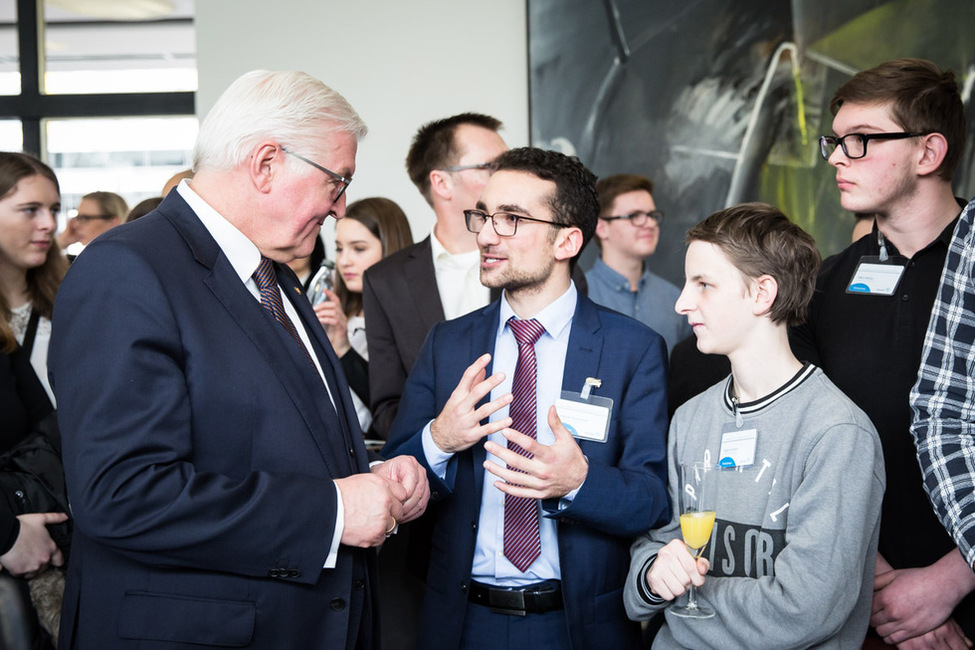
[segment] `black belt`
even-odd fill
[[[469,588],[469,602],[488,607],[496,613],[521,616],[531,613],[542,613],[559,610],[564,607],[560,581],[556,580],[551,580],[517,588],[508,588],[489,585],[471,580]]]

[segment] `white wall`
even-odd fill
[[[526,0],[274,0],[200,0],[196,2],[197,50],[199,76],[197,111],[201,119],[219,95],[237,76],[251,69],[298,69],[312,74],[343,94],[361,115],[371,130],[359,148],[355,181],[348,190],[349,201],[370,196],[385,196],[398,202],[410,218],[415,240],[425,237],[433,226],[433,213],[406,175],[404,160],[413,134],[422,123],[468,110],[490,114],[504,121],[503,137],[511,147],[528,145],[528,82]],[[323,236],[330,245],[333,232],[326,230]]]

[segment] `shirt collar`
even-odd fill
[[[968,203],[958,197],[954,197],[959,206],[960,211],[958,215],[947,224],[937,237],[919,251],[915,256],[927,251],[932,248],[940,245],[947,249],[950,246],[955,228],[961,215],[968,207]],[[879,251],[879,245],[877,240],[878,224],[875,219],[873,228],[869,240],[871,249]],[[885,238],[889,254],[894,255],[901,255],[894,244],[890,240]]]
[[[452,263],[456,266],[465,268],[476,264],[479,259],[480,253],[478,249],[462,253],[454,254],[450,253],[443,245],[436,236],[435,232],[431,232],[430,237],[432,256],[435,264],[446,263]]]
[[[245,235],[192,190],[189,183],[184,178],[177,187],[176,190],[198,217],[214,239],[240,278],[245,284],[251,277],[259,265],[261,256],[259,250]]]
[[[566,327],[570,326],[578,301],[578,294],[574,282],[570,280],[570,286],[563,294],[533,317],[545,328],[546,334],[554,338],[559,338]],[[515,314],[507,300],[505,291],[501,298],[500,310],[499,335],[505,330],[508,320]]]
[[[629,282],[626,278],[606,264],[601,257],[596,259],[592,271],[606,281],[610,283],[618,290],[622,290],[631,291]],[[646,282],[650,273],[649,269],[645,262],[643,265],[643,271],[638,284],[642,287]]]

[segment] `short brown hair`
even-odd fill
[[[28,269],[26,273],[30,301],[32,308],[42,316],[51,318],[56,292],[67,269],[67,262],[57,243],[57,239],[53,238],[44,263],[39,267]],[[30,155],[14,152],[0,152],[0,198],[5,197],[16,189],[17,185],[22,179],[37,175],[47,178],[54,183],[56,189],[60,193],[59,183],[52,169],[44,163]],[[0,290],[0,352],[9,353],[16,349],[17,343],[14,333],[8,324],[12,316],[11,307],[4,297],[4,293]]]
[[[553,182],[555,190],[548,202],[555,223],[578,227],[583,234],[583,248],[593,236],[598,218],[598,197],[595,189],[596,177],[577,157],[565,155],[559,152],[532,147],[524,147],[509,150],[501,154],[497,160],[498,171],[504,170],[528,173],[540,179]],[[570,268],[574,270],[582,248],[570,261]]]
[[[743,275],[753,279],[765,275],[773,276],[778,286],[778,292],[769,313],[771,322],[797,326],[805,320],[814,289],[821,258],[812,237],[775,207],[761,203],[744,203],[714,213],[688,231],[686,242],[701,241],[716,245]]]
[[[596,184],[599,202],[599,217],[611,216],[609,213],[616,198],[620,195],[635,191],[645,191],[652,195],[653,191],[653,183],[651,179],[643,176],[632,174],[615,174],[604,178],[600,178]]]
[[[355,201],[347,206],[344,218],[356,221],[364,226],[381,242],[383,258],[397,251],[413,244],[413,237],[407,217],[399,205],[390,199],[382,197],[372,197]],[[345,314],[350,317],[356,315],[362,310],[362,294],[349,292],[341,273],[335,273],[335,291]]]
[[[418,130],[413,139],[406,160],[406,167],[411,180],[425,198],[428,203],[432,205],[432,196],[429,176],[431,171],[455,165],[461,154],[454,136],[458,126],[465,125],[476,126],[496,132],[503,126],[501,121],[493,117],[482,114],[469,112],[427,123]]]
[[[966,139],[966,124],[965,111],[954,74],[951,70],[943,71],[930,61],[914,58],[904,58],[883,63],[871,69],[857,74],[836,91],[830,103],[830,109],[834,117],[844,103],[863,104],[889,104],[894,119],[906,132],[939,133],[945,137],[948,147],[945,157],[937,172],[942,179],[950,182],[963,155]]]
[[[598,180],[595,187],[598,194],[599,208],[599,217],[601,218],[615,215],[610,215],[614,201],[620,195],[635,191],[645,191],[652,196],[653,190],[653,183],[651,179],[643,176],[632,174],[615,174]],[[595,236],[594,240],[598,248],[602,251],[602,240]]]

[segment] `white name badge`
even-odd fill
[[[847,288],[847,293],[855,293],[869,295],[893,295],[905,270],[905,266],[900,264],[882,263],[876,263],[864,258],[859,264]]]
[[[555,404],[558,415],[563,424],[573,437],[579,439],[605,443],[608,439],[610,419],[613,403],[612,399],[593,396],[589,397],[587,401],[580,401],[579,394],[563,391],[562,398],[558,399]]]
[[[722,434],[718,465],[722,467],[748,467],[754,464],[756,446],[757,442],[757,429],[748,429],[750,430],[733,431]]]

